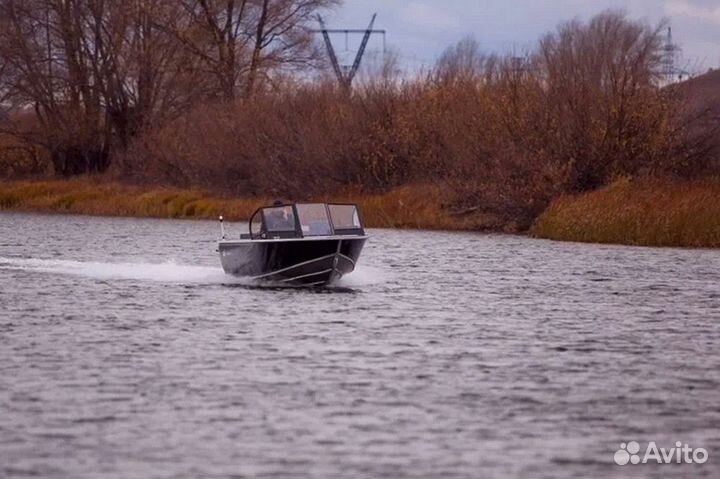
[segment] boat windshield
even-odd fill
[[[259,208],[250,219],[249,234],[242,235],[243,239],[294,238],[341,235],[363,235],[364,232],[358,210],[354,204],[301,203],[293,205],[282,205]]]
[[[286,232],[295,231],[295,217],[292,206],[282,206],[278,207],[268,207],[263,209],[263,213],[265,228],[268,232]]]
[[[298,213],[300,225],[303,236],[323,236],[332,235],[333,231],[328,216],[327,210],[325,204],[297,204],[296,207]]]
[[[332,220],[332,222],[336,230],[354,230],[359,229],[362,227],[357,209],[355,205],[347,204],[330,204],[328,207]]]

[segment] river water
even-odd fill
[[[720,477],[720,251],[634,248],[548,242],[519,237],[416,231],[373,230],[357,270],[337,288],[313,290],[264,288],[223,275],[215,249],[217,223],[7,214],[0,214],[0,477],[104,478],[369,477],[489,478],[622,477]],[[708,451],[707,463],[615,465],[613,455],[628,440],[670,449],[678,441]],[[237,235],[241,225],[227,225]]]

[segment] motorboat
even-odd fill
[[[221,239],[217,245],[223,269],[227,274],[286,285],[301,286],[321,286],[330,284],[354,270],[364,245],[367,239],[357,205],[353,204],[298,203],[288,204],[277,202],[271,206],[261,207],[253,213],[249,222],[249,232],[240,235],[239,239],[228,239],[221,221]]]

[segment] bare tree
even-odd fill
[[[540,43],[538,61],[545,94],[544,103],[548,110],[546,128],[553,140],[547,142],[557,159],[567,163],[575,175],[571,182],[581,190],[592,189],[602,184],[612,175],[638,171],[652,163],[663,148],[662,142],[667,138],[663,135],[662,123],[668,116],[667,103],[662,100],[657,83],[664,24],[653,26],[629,20],[621,12],[607,11],[594,17],[586,24],[575,21],[561,25],[556,32],[545,36]]]
[[[485,79],[487,74],[492,71],[496,58],[483,52],[478,41],[472,36],[466,36],[454,45],[447,48],[442,54],[436,63],[433,74],[435,81],[445,85],[455,83],[471,83]]]
[[[253,31],[254,35],[253,52],[245,88],[246,96],[251,96],[255,90],[258,77],[268,78],[273,72],[300,69],[313,65],[319,58],[319,52],[310,28],[314,28],[315,14],[318,10],[331,8],[339,4],[340,0],[261,0]]]
[[[94,88],[81,40],[82,22],[78,17],[78,2],[54,0],[21,2],[17,0],[6,0],[0,3],[0,14],[5,27],[0,34],[0,55],[8,70],[2,79],[11,108],[20,111],[33,107],[39,126],[32,141],[41,142],[50,150],[56,173],[68,175],[90,171],[101,171],[107,167],[107,150],[102,137],[101,100]]]
[[[170,0],[136,0],[129,2],[118,0],[86,0],[85,24],[90,34],[83,36],[85,50],[89,59],[97,88],[103,100],[106,116],[116,138],[123,148],[127,147],[129,140],[140,131],[152,124],[161,122],[179,111],[184,111],[198,95],[194,91],[199,89],[202,84],[199,72],[193,67],[192,60],[178,46],[176,40],[154,26],[154,18],[166,16],[174,6]]]
[[[331,7],[337,4],[339,0],[181,0],[181,12],[160,26],[175,36],[187,51],[201,61],[206,71],[215,78],[219,96],[228,101],[234,99],[239,89],[248,98],[255,91],[259,78],[268,76],[275,71],[307,66],[318,56],[310,29],[314,14],[317,10]]]
[[[39,126],[33,130],[6,127],[3,131],[48,148],[57,175],[70,175],[105,171],[110,164],[112,148],[124,149],[138,132],[185,109],[203,93],[203,73],[196,58],[178,46],[177,39],[158,27],[155,20],[171,18],[177,8],[173,0],[0,0],[0,21],[4,27],[0,33],[0,62],[3,66],[0,85],[5,105],[12,111],[21,112],[32,108]]]

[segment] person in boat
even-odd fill
[[[277,200],[273,203],[273,207],[269,214],[265,216],[266,226],[269,231],[287,231],[295,229],[295,221],[293,212],[291,207],[286,207],[282,201]]]

